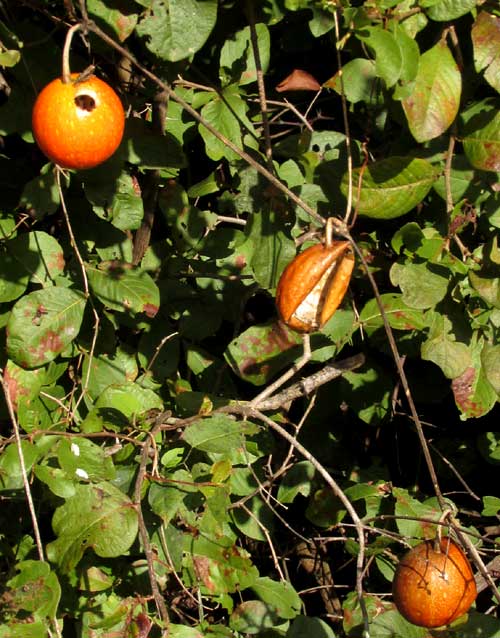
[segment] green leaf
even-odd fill
[[[399,330],[422,330],[426,325],[426,321],[423,312],[412,307],[406,304],[402,294],[394,293],[385,293],[380,296],[381,302],[388,321],[392,328]],[[369,335],[383,326],[383,321],[377,300],[375,298],[368,301],[363,308],[359,316],[359,320],[362,324],[365,331]]]
[[[142,387],[136,383],[126,383],[119,385],[111,385],[106,387],[95,403],[95,408],[108,408],[118,411],[130,419],[153,409],[162,409],[163,403],[161,397],[152,390]]]
[[[253,245],[253,253],[251,257],[250,264],[256,280],[264,290],[274,290],[284,269],[296,255],[296,248],[295,243],[288,234],[279,215],[265,210],[260,213],[256,213],[252,216],[248,232],[248,241]]]
[[[81,559],[85,551],[90,548],[99,556],[105,558],[121,556],[129,549],[136,537],[138,528],[137,514],[130,499],[112,484],[102,482],[94,485],[77,485],[76,494],[55,510],[52,522],[53,529],[58,538],[47,545],[47,555],[51,561],[57,563],[63,573],[70,573]]]
[[[281,503],[292,503],[298,494],[308,497],[310,493],[315,472],[314,466],[307,460],[295,463],[285,475],[279,486],[277,498]]]
[[[26,368],[33,368],[43,365],[56,358],[76,337],[80,329],[86,302],[84,294],[76,290],[55,286],[46,289],[33,292],[25,296],[14,305],[7,326],[7,352],[16,364]]]
[[[61,439],[57,447],[57,456],[60,467],[70,477],[94,481],[114,480],[116,474],[112,459],[109,455],[106,455],[105,449],[85,438],[79,439]]]
[[[0,66],[7,67],[11,67],[16,65],[21,59],[21,55],[20,51],[16,50],[5,50],[0,53]]]
[[[402,58],[402,64],[399,82],[403,85],[409,85],[416,79],[418,71],[420,54],[419,46],[418,45],[414,38],[410,37],[403,28],[399,27],[394,29],[394,36],[398,45],[399,46]]]
[[[57,609],[61,595],[61,589],[56,574],[52,572],[48,563],[34,560],[27,560],[17,563],[16,568],[19,573],[7,582],[10,608],[19,612],[30,612],[35,619],[55,619]]]
[[[383,79],[388,87],[392,87],[397,82],[401,75],[403,62],[401,50],[393,34],[379,27],[367,27],[356,34],[358,38],[368,46],[375,54],[375,74]]]
[[[152,11],[138,23],[137,32],[144,40],[147,47],[154,55],[165,61],[174,62],[190,57],[204,45],[215,24],[217,16],[217,0],[156,0],[151,6]]]
[[[105,306],[114,310],[134,314],[143,312],[149,317],[154,317],[158,311],[160,302],[159,289],[149,274],[138,268],[133,268],[125,262],[114,261],[99,264],[99,268],[89,264],[85,266],[91,288],[94,293]]]
[[[280,322],[274,322],[263,325],[250,327],[230,343],[224,355],[226,360],[237,375],[255,385],[262,385],[266,383],[285,367],[290,364],[300,355],[302,339],[298,334],[293,332]]]
[[[391,157],[369,164],[366,169],[358,168],[353,170],[354,200],[359,214],[378,219],[392,219],[406,214],[424,199],[437,177],[437,172],[427,161],[419,158],[401,157]],[[341,184],[341,191],[345,198],[348,192],[348,175],[344,174]],[[361,181],[361,188],[360,193],[355,186]]]
[[[31,402],[39,393],[40,389],[44,382],[45,369],[41,367],[33,370],[27,370],[17,365],[10,358],[5,365],[3,378],[5,386],[9,393],[10,399],[15,410],[23,402]]]
[[[482,363],[486,377],[489,382],[498,394],[500,395],[500,345],[485,345],[481,354]]]
[[[75,495],[76,489],[76,485],[78,482],[78,477],[68,478],[68,474],[59,468],[39,464],[34,467],[34,474],[37,479],[46,485],[53,494],[61,498],[67,499]]]
[[[298,615],[291,624],[286,634],[286,638],[310,638],[314,635],[314,638],[336,638],[334,631],[326,622],[317,617]]]
[[[127,382],[133,382],[136,378],[138,374],[138,366],[134,353],[124,347],[118,347],[114,353],[94,356],[91,361],[87,355],[84,360],[82,372],[82,378],[89,381],[86,385],[87,391],[92,399],[96,399],[109,385],[120,385]]]
[[[19,490],[23,489],[23,472],[21,468],[17,446],[9,443],[0,456],[0,490],[7,491]],[[21,448],[24,461],[24,465],[25,471],[29,473],[33,465],[41,453],[37,446],[26,441],[22,441]]]
[[[371,638],[392,638],[396,636],[403,636],[406,638],[424,638],[429,635],[427,630],[421,627],[414,625],[401,616],[397,610],[393,609],[389,609],[377,614],[370,626],[370,634]]]
[[[226,454],[237,448],[244,447],[244,441],[243,435],[244,429],[241,422],[236,421],[227,416],[221,415],[217,415],[199,420],[186,428],[182,436],[183,440],[193,447],[208,453],[215,453]]]
[[[417,75],[411,94],[401,102],[413,137],[419,142],[423,142],[436,138],[446,131],[456,118],[459,109],[462,84],[460,71],[445,41],[443,40],[420,56]]]
[[[447,292],[449,284],[449,277],[448,273],[444,268],[426,263],[394,263],[390,270],[390,276],[392,284],[400,287],[402,294],[402,299],[410,308],[421,309],[432,308],[444,298]]]
[[[461,135],[465,153],[471,165],[480,170],[500,172],[500,99],[488,98],[480,102],[473,103],[469,108],[462,112],[462,126]]]
[[[436,1],[422,3],[425,8],[426,4],[428,7],[426,11],[427,16],[432,20],[445,22],[457,19],[473,10],[476,6],[478,0],[440,0]]]
[[[30,282],[39,284],[43,286],[48,285],[53,285],[55,278],[64,272],[65,262],[62,248],[55,238],[42,231],[33,231],[19,235],[5,244],[10,255],[21,264],[27,272]]]
[[[9,245],[14,239],[0,244],[0,302],[8,302],[19,298],[25,291],[27,287],[29,279],[29,275],[23,265],[9,250]]]
[[[469,271],[469,279],[471,284],[474,289],[487,303],[496,308],[500,308],[500,277],[483,276],[473,271]]]
[[[211,95],[211,99],[201,110],[201,114],[205,120],[238,147],[243,149],[243,134],[248,132],[255,137],[254,127],[247,116],[247,104],[240,94],[237,85],[229,85],[219,94]],[[205,142],[207,156],[215,161],[225,158],[230,161],[240,159],[238,155],[217,138],[200,123],[199,131]]]
[[[150,488],[148,495],[148,500],[153,512],[162,518],[165,524],[169,523],[177,514],[181,508],[184,501],[189,494],[194,494],[198,493],[198,488],[195,483],[191,474],[184,469],[180,469],[172,473],[167,473],[163,478],[167,480],[164,484],[154,483]]]
[[[471,34],[474,50],[474,62],[475,68],[478,73],[484,70],[484,77],[489,84],[500,93],[500,18],[485,11],[481,11],[477,17],[472,28]]]
[[[353,104],[362,101],[371,104],[377,97],[377,92],[375,63],[371,60],[363,58],[357,58],[348,61],[343,67],[342,72],[342,83],[339,73],[325,83],[326,87],[334,89],[337,93],[341,94],[343,86],[345,94],[347,100]]]
[[[302,605],[301,600],[296,591],[290,583],[286,581],[277,582],[267,577],[261,577],[250,587],[262,602],[268,606],[270,612],[282,619],[292,619],[296,617],[300,611]]]
[[[340,382],[343,401],[348,407],[352,409],[363,422],[374,425],[384,419],[389,410],[389,402],[392,384],[391,380],[383,368],[371,362],[364,366],[362,370],[357,372],[348,372],[344,374]]]
[[[221,50],[220,59],[221,75],[226,85],[235,80],[240,85],[245,85],[257,80],[257,74],[255,62],[255,58],[250,35],[250,27],[246,27],[238,32],[232,37],[226,40]],[[264,74],[267,71],[270,59],[270,36],[269,31],[266,25],[258,22],[255,26],[261,68]]]
[[[184,573],[183,581],[187,587],[200,586],[203,594],[217,595],[239,591],[251,586],[259,576],[257,568],[251,562],[249,553],[243,549],[235,545],[231,539],[222,536],[214,540],[204,536],[193,537],[187,534],[185,542]]]
[[[132,12],[130,7],[123,3],[123,11],[118,3],[115,9],[112,4],[104,2],[104,0],[88,0],[87,5],[87,11],[92,18],[105,23],[114,33],[121,42],[125,41],[132,33],[137,23],[138,15]]]
[[[490,496],[483,496],[483,509],[481,513],[484,516],[497,516],[500,509],[500,499],[496,497]]]
[[[486,461],[494,465],[500,464],[500,440],[499,433],[490,431],[491,432],[485,432],[480,434],[477,439],[479,452]]]
[[[406,489],[397,487],[392,490],[392,494],[395,500],[394,512],[399,533],[405,538],[410,539],[422,539],[433,538],[436,531],[436,527],[428,522],[430,520],[438,521],[440,517],[440,509],[435,499],[429,499],[423,503],[410,495]]]
[[[481,353],[482,349],[481,344],[476,344],[472,351],[472,364],[459,376],[453,379],[451,386],[456,403],[461,412],[461,419],[474,418],[478,418],[488,413],[494,406],[497,401],[498,396],[495,390],[488,380],[481,361]]]
[[[245,502],[245,508],[240,507],[231,510],[232,521],[239,531],[246,536],[255,540],[262,541],[266,541],[266,537],[265,530],[272,535],[274,527],[274,515],[268,504],[259,496],[254,496]]]
[[[144,169],[178,169],[186,166],[186,159],[183,148],[177,139],[168,131],[163,135],[158,135],[153,129],[151,123],[137,118],[127,120],[126,131],[126,149],[125,156],[127,161]],[[170,117],[170,105],[169,107],[169,119]]]
[[[452,341],[444,332],[424,342],[421,347],[421,356],[423,360],[431,361],[440,367],[444,375],[449,379],[453,379],[460,376],[471,363],[471,353],[466,344],[460,342]]]
[[[231,629],[239,634],[244,634],[253,635],[264,634],[266,630],[280,624],[280,619],[270,606],[259,600],[249,600],[241,603],[235,608],[229,620]]]
[[[51,164],[46,164],[42,169],[39,175],[26,183],[20,198],[20,205],[37,219],[41,219],[47,215],[53,214],[60,205],[60,198],[53,168]]]

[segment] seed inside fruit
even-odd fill
[[[337,264],[335,261],[330,268],[325,271],[319,281],[299,305],[293,314],[298,320],[308,325],[313,329],[319,328],[321,323],[321,312],[328,290],[327,282],[331,278],[335,271]]]

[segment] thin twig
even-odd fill
[[[63,214],[70,239],[70,243],[80,267],[83,283],[85,298],[90,301],[94,318],[94,322],[91,345],[88,355],[89,361],[85,378],[83,382],[80,395],[74,405],[69,419],[72,420],[81,402],[85,396],[89,385],[93,358],[97,342],[100,322],[100,319],[91,297],[85,263],[82,257],[75,238],[68,212],[60,178],[64,171],[56,164],[55,171],[57,188]]]
[[[248,16],[250,31],[250,36],[253,52],[255,64],[260,107],[262,119],[265,147],[265,156],[267,161],[268,169],[272,172],[274,171],[272,155],[272,145],[271,141],[265,89],[261,59],[255,21],[254,4],[254,0],[246,0],[246,11]]]
[[[39,560],[44,561],[44,552],[36,514],[27,472],[19,427],[11,397],[9,387],[1,374],[0,378],[10,419],[14,433],[24,490],[30,514]]]
[[[343,71],[342,62],[339,45],[340,41],[340,32],[338,11],[335,7],[333,11],[334,21],[334,29],[336,41],[336,53],[339,77],[342,112],[345,135],[345,140],[347,156],[347,165],[348,185],[347,202],[344,217],[344,222],[349,225],[352,209],[352,201],[353,183],[352,185],[353,172],[352,151],[347,102],[345,94],[343,79]]]
[[[147,562],[149,579],[152,592],[158,612],[165,626],[164,634],[165,638],[169,636],[169,616],[164,599],[159,589],[155,569],[153,552],[142,510],[141,502],[143,481],[146,475],[146,470],[149,460],[149,454],[154,438],[161,428],[161,424],[157,423],[151,430],[148,438],[141,451],[140,462],[134,489],[134,501],[138,517],[139,529],[139,533]]]

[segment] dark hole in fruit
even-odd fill
[[[77,95],[74,100],[77,107],[83,110],[90,112],[94,110],[96,106],[95,100],[92,96],[85,94]]]

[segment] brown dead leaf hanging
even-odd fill
[[[321,86],[315,78],[309,73],[300,69],[296,69],[276,86],[276,91],[280,92],[304,90],[309,91],[317,91],[321,89]]]

